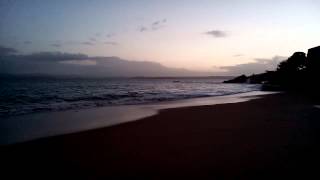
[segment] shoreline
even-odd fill
[[[177,108],[160,110],[159,114],[136,121],[99,129],[47,138],[8,146],[1,148],[2,162],[5,167],[4,172],[14,177],[19,171],[26,177],[43,179],[43,177],[56,179],[69,178],[77,179],[136,178],[160,179],[167,178],[235,179],[244,178],[265,179],[276,178],[295,178],[299,177],[305,179],[319,177],[317,164],[320,160],[319,131],[320,125],[319,121],[320,111],[310,101],[302,97],[285,93],[266,95],[261,98],[245,102],[202,106]]]
[[[25,142],[48,137],[79,132],[107,127],[138,120],[152,116],[157,115],[160,110],[167,109],[211,105],[243,102],[258,98],[258,96],[276,93],[277,92],[254,91],[234,94],[228,95],[196,98],[192,98],[183,100],[168,101],[155,103],[151,103],[140,105],[132,105],[112,106],[96,108],[55,112],[39,113],[17,116],[6,118],[0,121],[0,145],[11,144]]]

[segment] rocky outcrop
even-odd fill
[[[224,83],[242,83],[259,84],[264,84],[269,83],[270,80],[274,79],[275,73],[274,71],[267,71],[267,72],[259,74],[254,74],[250,76],[243,75],[236,77],[235,78],[230,80],[224,81]]]
[[[246,83],[263,84],[263,89],[276,89],[301,91],[310,93],[320,97],[320,94],[318,95],[320,89],[317,84],[317,78],[320,77],[320,46],[312,48],[310,50],[309,48],[307,56],[304,52],[296,52],[290,57],[286,60],[280,63],[275,71],[268,71],[264,73],[248,76],[242,75],[230,80],[224,82],[226,83]]]
[[[233,79],[224,81],[224,83],[247,83],[248,81],[248,77],[246,75],[242,75],[237,77],[236,77]]]

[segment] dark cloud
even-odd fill
[[[95,33],[96,38],[97,37],[100,37],[101,35],[101,33]]]
[[[170,68],[163,66],[158,63],[143,61],[130,61],[118,58],[119,57],[89,57],[84,54],[77,54],[57,52],[41,52],[25,55],[11,55],[1,59],[0,68],[0,73],[19,74],[37,74],[60,75],[78,75],[88,77],[90,76],[99,77],[118,76],[117,77],[152,76],[202,76],[207,74],[190,71],[184,69]]]
[[[144,32],[148,30],[149,29],[143,26],[141,26],[140,28],[139,26],[139,30],[138,28],[139,32]]]
[[[115,46],[119,44],[118,43],[113,41],[108,41],[104,42],[104,44],[109,45]]]
[[[89,58],[87,55],[83,54],[64,53],[60,52],[37,52],[39,53],[34,53],[27,55],[17,55],[18,58],[21,59],[33,61],[50,61],[54,62],[61,61],[80,60],[85,60]]]
[[[278,64],[282,61],[286,59],[287,59],[287,57],[279,56],[274,56],[274,57],[270,59],[258,58],[255,59],[255,62],[240,64],[232,66],[226,66],[218,67],[221,69],[226,71],[225,74],[231,75],[235,75],[248,74],[246,75],[261,73],[266,71],[267,70],[275,70]]]
[[[14,54],[18,52],[16,49],[2,46],[0,44],[0,56],[4,56]]]
[[[154,22],[147,26],[142,26],[138,28],[139,32],[154,31],[158,30],[165,27],[165,25],[167,21],[167,19],[162,19],[160,20],[154,21]]]
[[[158,20],[152,23],[152,26],[157,26],[161,24],[166,23],[167,20],[165,19],[161,19],[163,20]]]
[[[156,21],[152,23],[152,26],[156,26],[160,24],[161,21]]]
[[[48,62],[48,61],[52,62],[56,62],[74,60],[85,60],[89,59],[89,56],[85,54],[78,53],[74,53],[54,52],[37,52],[29,54],[18,54],[16,53],[17,51],[11,48],[6,48],[0,47],[0,50],[4,49],[6,51],[2,51],[2,54],[4,54],[4,60],[12,61],[17,60],[33,61],[37,61]]]
[[[152,23],[151,28],[153,30],[157,30],[162,28],[165,27],[165,23],[168,21],[165,19],[161,19],[163,20],[159,20]]]
[[[111,38],[115,36],[115,33],[109,33],[105,36],[108,38]]]
[[[212,31],[208,31],[204,33],[204,34],[212,36],[216,38],[222,38],[227,36],[227,35],[226,31],[218,30],[210,30]]]

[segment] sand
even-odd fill
[[[219,104],[242,102],[257,98],[261,95],[276,93],[277,92],[253,91],[249,92],[222,96],[204,97],[162,102],[136,105],[132,105],[110,106],[94,108],[83,109],[64,111],[57,111],[37,113],[1,118],[0,123],[0,145],[12,144],[22,142],[39,139],[46,137],[68,134],[116,125],[138,120],[155,115],[162,109],[169,109],[181,107],[199,106]]]
[[[57,136],[13,145],[1,146],[2,176],[10,175],[11,179],[17,177],[46,179],[50,178],[59,179],[114,179],[124,178],[171,179],[175,178],[194,179],[229,179],[252,178],[258,179],[293,178],[301,177],[305,179],[316,178],[319,165],[319,131],[320,109],[315,107],[311,101],[297,95],[281,93],[281,94],[267,95],[260,99],[256,99],[246,102],[178,108],[161,110],[159,114],[139,120],[115,126],[66,135]]]

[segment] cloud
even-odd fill
[[[145,26],[141,26],[138,28],[139,32],[154,31],[158,30],[165,27],[165,25],[167,21],[167,19],[161,19],[153,22],[149,25]]]
[[[148,30],[149,29],[143,26],[142,26],[138,28],[139,32],[144,32]]]
[[[151,28],[153,30],[157,30],[162,28],[165,27],[165,23],[168,21],[165,19],[161,19],[163,20],[159,20],[152,23]]]
[[[115,36],[115,33],[110,33],[106,34],[107,39],[108,38],[111,38]]]
[[[227,35],[226,31],[218,30],[210,30],[212,31],[208,31],[204,33],[204,34],[212,36],[216,38],[222,38],[227,37]]]
[[[159,20],[152,23],[152,26],[157,26],[163,23],[166,23],[167,20],[165,19],[161,19],[163,20]]]
[[[17,53],[18,51],[16,49],[2,46],[0,44],[0,56],[5,56]]]
[[[3,60],[10,61],[17,61],[15,60],[22,61],[20,60],[31,62],[54,62],[69,61],[73,60],[74,61],[81,61],[90,59],[88,55],[79,53],[75,53],[55,52],[37,52],[29,54],[17,54],[17,50],[16,50],[12,48],[6,48],[0,47],[0,54],[5,55]]]
[[[93,46],[98,44],[97,40],[94,38],[90,38],[86,41],[58,41],[60,40],[56,41],[53,41],[49,43],[49,45],[56,48],[60,47],[65,46],[80,45]]]
[[[262,73],[268,70],[275,70],[278,64],[282,61],[286,59],[287,59],[287,57],[279,56],[274,56],[274,57],[270,59],[261,58],[257,58],[256,57],[255,62],[240,64],[232,66],[225,66],[219,67],[220,69],[225,71],[225,74],[232,75],[239,75],[244,74],[248,75],[253,74]]]
[[[66,64],[76,65],[87,66],[93,66],[97,65],[97,62],[93,60],[87,59],[89,60],[80,60],[82,61],[76,60],[72,60],[62,61],[59,63]]]
[[[152,26],[157,26],[160,22],[161,21],[156,21],[152,23]]]
[[[109,45],[113,45],[114,46],[118,45],[118,43],[113,41],[107,41],[105,42],[104,43],[104,44]]]
[[[145,61],[131,61],[114,57],[90,57],[84,54],[79,54],[56,52],[41,52],[24,55],[20,54],[16,55],[5,56],[0,64],[0,73],[17,74],[36,74],[59,75],[78,75],[86,77],[108,77],[112,76],[121,77],[128,77],[145,76],[149,77],[154,76],[158,77],[161,76],[198,76],[209,75],[206,73],[196,72],[183,69],[171,68],[166,67],[158,63]]]
[[[87,55],[78,53],[78,54],[69,53],[55,52],[37,52],[39,53],[34,53],[26,55],[17,55],[16,58],[33,61],[49,61],[54,62],[76,60],[87,60],[89,57]]]

